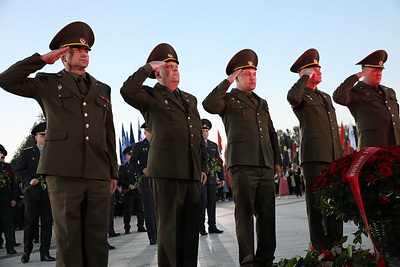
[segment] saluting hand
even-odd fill
[[[242,71],[242,69],[238,69],[240,70],[237,70],[231,74],[227,77],[227,80],[232,84],[233,82],[236,78]]]
[[[51,51],[46,54],[42,55],[41,58],[42,60],[48,64],[52,64],[54,63],[64,55],[70,48],[68,45],[67,47]]]
[[[356,75],[358,78],[359,79],[368,74],[371,70],[371,68],[367,67],[366,67],[362,69],[362,71],[357,73]]]
[[[305,68],[307,69],[302,69],[300,72],[300,76],[307,75],[308,75],[310,79],[311,79],[314,73],[314,70],[311,68]]]
[[[152,71],[155,71],[165,65],[166,63],[162,61],[153,61],[149,62],[149,63],[152,68]]]

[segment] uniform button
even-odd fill
[[[195,145],[191,144],[192,147]]]
[[[189,125],[190,128],[192,128],[192,125]]]
[[[393,122],[393,126],[394,125],[397,123]]]
[[[85,127],[88,128],[91,126],[88,124],[86,124]]]
[[[86,106],[88,104],[85,102],[83,102],[83,106]]]
[[[390,115],[393,117],[394,117],[394,114]]]
[[[331,122],[334,120],[330,119]]]
[[[84,115],[84,117],[87,117],[88,115],[89,114],[85,112]]]
[[[192,117],[188,116],[188,120],[192,119],[190,118]]]
[[[262,130],[262,128],[258,128],[260,129],[261,132]]]
[[[392,107],[388,107],[389,111],[391,108]]]
[[[259,137],[263,138],[265,136],[262,135]]]
[[[330,111],[328,111],[328,114],[330,114]]]
[[[388,101],[385,101],[385,103],[388,103]]]
[[[89,136],[86,136],[85,140],[88,141],[89,141],[90,137],[89,139]]]
[[[61,97],[61,95],[58,95],[58,97]]]
[[[191,137],[194,137],[193,133],[192,135],[191,133]]]
[[[257,112],[257,116],[259,116],[261,114]]]

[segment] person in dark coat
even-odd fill
[[[199,231],[202,236],[208,235],[205,228],[205,214],[207,209],[208,223],[208,231],[210,234],[217,233],[215,234],[223,233],[223,230],[218,229],[216,225],[216,197],[218,185],[224,186],[225,181],[225,177],[223,169],[222,159],[220,157],[220,152],[217,144],[208,139],[209,131],[211,129],[212,125],[210,121],[206,119],[202,119],[202,130],[204,141],[206,145],[208,154],[208,165],[210,166],[213,161],[217,160],[220,168],[220,170],[213,173],[207,173],[207,180],[205,184],[202,188],[201,194],[200,229]],[[218,163],[212,163],[215,165]]]
[[[43,148],[46,128],[46,123],[42,122],[34,127],[31,132],[36,141],[36,145],[22,150],[15,167],[15,174],[23,184],[24,188],[24,200],[25,212],[24,216],[25,220],[24,233],[24,253],[21,258],[22,263],[27,263],[30,259],[30,255],[33,248],[33,241],[37,230],[40,216],[41,227],[40,236],[41,240],[40,249],[40,261],[55,261],[55,258],[51,256],[49,252],[52,234],[52,222],[51,207],[47,188],[44,179],[41,175],[37,175],[37,168],[41,152]]]
[[[129,234],[131,226],[130,224],[131,218],[132,213],[135,206],[137,207],[136,211],[137,217],[137,226],[138,232],[146,232],[146,229],[144,227],[144,215],[142,198],[138,190],[138,174],[134,170],[130,163],[132,152],[132,146],[127,146],[123,151],[127,161],[119,167],[118,175],[119,179],[119,184],[124,192],[124,213],[123,220],[124,224],[125,234]]]
[[[332,103],[331,97],[326,93],[319,90],[317,86],[322,80],[322,74],[320,70],[319,59],[319,54],[317,50],[313,48],[304,52],[296,61],[290,69],[293,73],[298,73],[300,77],[288,92],[287,99],[291,106],[300,123],[300,129],[302,133],[301,148],[301,164],[303,171],[306,184],[306,202],[310,237],[312,245],[317,249],[331,249],[334,242],[339,240],[343,234],[343,223],[334,216],[324,216],[319,209],[320,201],[320,195],[311,190],[315,180],[328,165],[333,161],[343,156],[339,141],[339,133],[335,110]]]
[[[51,201],[57,250],[56,254],[57,266],[108,266],[108,254],[107,237],[110,193],[114,193],[117,182],[117,164],[114,123],[111,102],[111,87],[99,81],[86,72],[89,61],[89,52],[94,42],[94,34],[90,26],[83,22],[73,22],[62,28],[48,45],[52,51],[43,55],[35,54],[15,64],[0,74],[0,85],[4,90],[17,95],[35,99],[41,107],[46,118],[47,126],[45,141],[38,165],[37,173],[45,176]],[[58,73],[38,73],[35,78],[28,77],[48,64],[54,64],[60,58],[65,68]]]
[[[244,49],[235,54],[229,62],[226,69],[227,78],[222,81],[203,101],[203,106],[206,111],[212,114],[219,114],[224,124],[228,142],[226,160],[232,187],[232,191],[235,204],[235,214],[236,232],[239,248],[239,262],[241,266],[272,266],[276,244],[275,207],[275,189],[274,174],[282,176],[280,152],[277,135],[269,111],[267,101],[258,96],[254,91],[256,84],[256,73],[258,58],[255,52],[250,49]],[[256,219],[257,248],[255,252],[254,239],[254,215]],[[236,80],[236,88],[227,93],[228,87]]]
[[[399,107],[395,91],[390,88],[380,84],[385,63],[388,57],[387,52],[383,50],[377,50],[369,55],[358,63],[362,67],[362,71],[348,77],[333,93],[333,100],[337,103],[348,107],[356,122],[358,137],[358,148],[365,147],[400,145],[400,128]],[[362,77],[363,81],[359,81]]]
[[[157,234],[155,214],[154,197],[150,187],[149,180],[147,176],[147,162],[148,154],[150,147],[151,137],[151,133],[144,122],[141,127],[144,131],[145,138],[141,141],[136,143],[133,147],[132,156],[130,162],[133,168],[135,173],[142,177],[139,186],[139,191],[141,194],[143,201],[145,221],[148,236],[150,245],[155,245],[157,242]]]
[[[14,173],[10,164],[5,162],[4,159],[7,154],[7,152],[3,145],[0,144],[0,158],[1,156],[0,165],[0,219],[2,222],[2,229],[4,233],[5,239],[6,254],[14,254],[18,252],[14,249],[15,241],[15,236],[14,225],[12,215],[12,209],[16,204],[17,195],[16,194],[16,184],[14,176]]]
[[[180,77],[178,66],[178,57],[173,47],[163,42],[154,48],[147,60],[147,64],[140,68],[125,81],[121,89],[121,94],[126,102],[141,112],[152,135],[152,139],[148,157],[147,173],[155,200],[157,229],[158,261],[158,266],[197,266],[198,245],[199,233],[198,235],[201,184],[206,181],[207,161],[207,153],[201,135],[201,125],[199,113],[197,109],[197,99],[192,95],[178,88]],[[157,79],[158,83],[153,87],[142,85],[148,77]]]

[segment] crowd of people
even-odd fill
[[[150,245],[157,245],[158,266],[197,266],[199,235],[222,234],[215,219],[215,209],[217,182],[223,185],[229,176],[235,208],[234,214],[239,251],[238,260],[240,266],[272,266],[276,245],[275,205],[276,179],[281,182],[277,192],[287,184],[299,198],[305,191],[310,240],[315,249],[329,249],[343,234],[343,223],[332,216],[325,216],[318,208],[320,197],[310,190],[316,178],[332,161],[342,156],[335,110],[330,96],[316,87],[322,80],[318,50],[308,49],[295,61],[290,70],[299,75],[299,79],[288,92],[287,99],[299,121],[301,133],[301,164],[282,171],[282,162],[278,139],[266,100],[254,92],[257,85],[258,56],[252,49],[244,49],[235,54],[227,64],[226,76],[201,102],[205,111],[220,116],[224,124],[227,140],[225,163],[221,164],[218,146],[207,138],[212,125],[209,120],[200,118],[197,97],[179,88],[180,77],[178,55],[172,46],[166,43],[158,44],[151,52],[145,64],[137,69],[122,85],[120,92],[126,103],[141,112],[145,120],[144,128],[146,139],[123,151],[128,162],[117,168],[114,121],[110,96],[111,88],[86,72],[89,61],[89,54],[95,38],[90,26],[82,22],[73,22],[59,31],[49,45],[51,51],[43,55],[35,54],[16,63],[0,74],[0,87],[13,94],[35,99],[42,109],[46,119],[46,130],[33,130],[37,145],[22,152],[14,174],[7,163],[1,163],[2,182],[7,184],[0,188],[1,215],[8,254],[15,254],[15,237],[8,231],[13,229],[12,221],[7,215],[15,204],[15,178],[7,179],[11,174],[20,179],[26,189],[23,263],[29,262],[38,221],[40,216],[40,261],[57,261],[57,266],[108,266],[108,236],[118,236],[112,224],[115,204],[115,191],[124,194],[125,208],[123,218],[125,234],[130,234],[132,210],[136,207],[137,227],[138,232],[147,232]],[[333,94],[333,99],[339,104],[348,106],[355,119],[359,135],[359,146],[384,146],[400,144],[400,126],[398,105],[394,90],[379,84],[387,55],[384,50],[378,50],[359,62],[362,71],[346,79]],[[38,72],[33,79],[29,75],[61,59],[64,67],[58,74]],[[49,240],[53,223],[56,243],[56,257],[49,254]],[[154,86],[144,85],[147,78],[158,80]],[[206,212],[208,216],[208,230],[205,226]],[[237,87],[227,91],[234,81]]]

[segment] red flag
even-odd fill
[[[219,132],[217,129],[218,141],[218,146],[220,151],[222,151],[222,140]]]
[[[291,156],[291,162],[294,163],[295,163],[295,161],[294,157],[296,150],[296,146],[294,141],[292,144],[291,153],[290,158]]]

